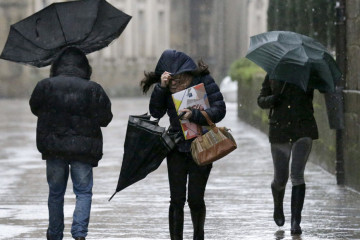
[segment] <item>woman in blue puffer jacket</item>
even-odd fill
[[[145,94],[154,83],[155,85],[150,100],[149,108],[151,115],[155,118],[161,118],[167,113],[169,118],[172,131],[176,132],[181,131],[180,123],[171,95],[172,94],[198,84],[203,83],[209,100],[210,108],[205,110],[213,122],[216,123],[222,120],[226,113],[226,106],[219,88],[211,76],[207,66],[201,61],[196,65],[194,61],[184,53],[174,50],[165,50],[161,56],[158,62],[154,72],[145,73],[145,77],[141,82],[142,89]],[[187,140],[183,139],[177,144],[177,148],[172,151],[167,157],[167,164],[171,198],[169,212],[169,224],[171,239],[183,240],[184,207],[186,199],[186,189],[187,179],[189,176],[188,191],[188,204],[190,208],[194,231],[194,239],[200,240],[204,238],[204,225],[206,212],[206,208],[204,198],[205,189],[212,165],[198,166],[194,161],[191,155],[190,146],[193,139]],[[183,110],[186,112],[182,119],[186,119],[200,125],[208,125],[200,110],[192,108]]]

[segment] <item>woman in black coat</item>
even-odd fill
[[[169,117],[171,127],[173,132],[180,132],[181,128],[178,116],[172,99],[171,94],[192,86],[203,83],[205,87],[210,105],[210,108],[205,110],[215,124],[224,118],[226,111],[225,103],[222,95],[217,85],[209,74],[208,68],[201,60],[197,66],[191,58],[184,53],[173,50],[165,50],[161,56],[158,62],[154,72],[146,73],[144,78],[141,83],[144,94],[148,91],[151,85],[155,84],[151,97],[149,106],[151,115],[155,118],[161,118],[167,113]],[[183,238],[184,206],[186,199],[186,192],[187,178],[189,178],[188,189],[188,203],[190,208],[194,231],[194,239],[199,240],[204,239],[204,225],[206,212],[206,208],[204,200],[205,189],[212,165],[202,166],[196,165],[190,153],[190,147],[192,140],[188,140],[182,139],[177,146],[167,157],[168,174],[170,187],[171,198],[169,212],[169,224],[171,239],[179,240]],[[200,125],[208,125],[205,119],[198,109],[186,109],[183,118]]]
[[[47,239],[63,239],[64,221],[63,206],[68,177],[71,174],[76,201],[71,232],[74,239],[84,240],[87,234],[90,214],[93,182],[93,175],[92,168],[97,166],[103,154],[103,143],[101,127],[106,127],[112,119],[111,102],[102,87],[98,84],[90,80],[91,72],[91,67],[84,53],[75,47],[70,47],[63,50],[52,64],[50,72],[50,77],[38,82],[31,96],[30,105],[32,113],[38,117],[37,128],[37,147],[46,163],[47,179],[49,186],[48,206],[49,210],[49,224],[47,232]]]
[[[306,92],[295,85],[269,79],[267,74],[262,85],[261,93],[258,98],[258,105],[264,109],[270,109],[269,118],[269,137],[274,167],[274,178],[271,186],[274,202],[274,220],[278,226],[283,226],[285,221],[283,210],[283,201],[285,190],[289,175],[289,170],[290,156],[292,156],[291,167],[292,194],[291,199],[291,234],[301,234],[302,232],[300,225],[301,219],[301,213],[303,206],[305,195],[305,189],[304,172],[306,163],[311,150],[313,140],[318,138],[318,132],[316,122],[313,114],[314,112],[312,102],[314,93],[314,89],[308,88]]]

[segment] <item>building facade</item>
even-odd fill
[[[106,0],[111,4],[133,17],[126,28],[119,38],[115,40],[106,48],[88,55],[93,68],[93,74],[92,79],[102,84],[107,92],[112,96],[141,96],[141,91],[138,84],[144,75],[144,71],[152,71],[161,53],[166,49],[170,48],[185,52],[196,60],[201,59],[208,63],[213,76],[218,83],[227,75],[229,67],[234,60],[244,57],[249,44],[249,36],[266,30],[266,13],[268,0],[225,0],[219,1],[209,0]],[[0,91],[0,97],[27,97],[31,92],[36,82],[49,75],[49,67],[40,69],[0,60],[0,79],[2,87]],[[10,25],[59,0],[8,0],[0,2],[0,27],[7,30],[0,32],[0,48],[4,46]]]
[[[170,4],[169,0],[108,0],[108,2],[133,17],[127,27],[118,39],[114,40],[108,47],[94,53],[88,55],[90,62],[93,67],[93,74],[92,79],[102,84],[108,93],[112,96],[126,96],[141,95],[139,83],[143,76],[144,70],[149,71],[153,70],[157,59],[163,50],[170,47],[170,31],[169,10]],[[27,97],[33,89],[37,81],[48,76],[49,72],[49,67],[39,69],[30,66],[26,66],[2,60],[0,60],[0,79],[2,87],[0,89],[0,97]],[[10,25],[40,10],[54,2],[61,2],[53,0],[8,0],[0,2],[0,27],[7,30],[0,32],[0,45],[1,49],[5,45]]]
[[[220,1],[212,0],[185,0],[179,1],[175,0],[171,0],[171,14],[170,23],[171,27],[170,46],[188,53],[195,59],[203,59],[209,64],[212,74],[218,82],[223,78],[228,75],[229,67],[234,60],[244,57],[248,48],[250,36],[266,31],[267,27],[267,14],[268,0],[246,0],[242,1],[236,0],[224,0]]]

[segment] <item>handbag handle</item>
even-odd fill
[[[212,122],[209,116],[206,111],[200,111],[205,118],[207,122],[213,131],[216,133],[218,132],[218,128],[216,127],[215,123]],[[200,137],[200,141],[202,141],[202,127],[199,125],[197,125],[198,137]]]
[[[215,133],[217,133],[218,129],[215,124],[215,123],[212,122],[209,116],[206,111],[200,111],[205,118],[210,127],[212,128]]]

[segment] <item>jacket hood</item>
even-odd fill
[[[50,75],[52,77],[60,75],[74,76],[86,79],[90,79],[92,71],[91,67],[86,56],[84,52],[77,48],[73,47],[68,47],[63,50],[54,61],[51,66]]]
[[[193,60],[187,55],[185,53],[170,49],[164,51],[159,59],[155,69],[155,74],[159,75],[163,74],[166,71],[171,73],[171,75],[176,75],[181,73],[193,71],[197,69],[197,66]]]

